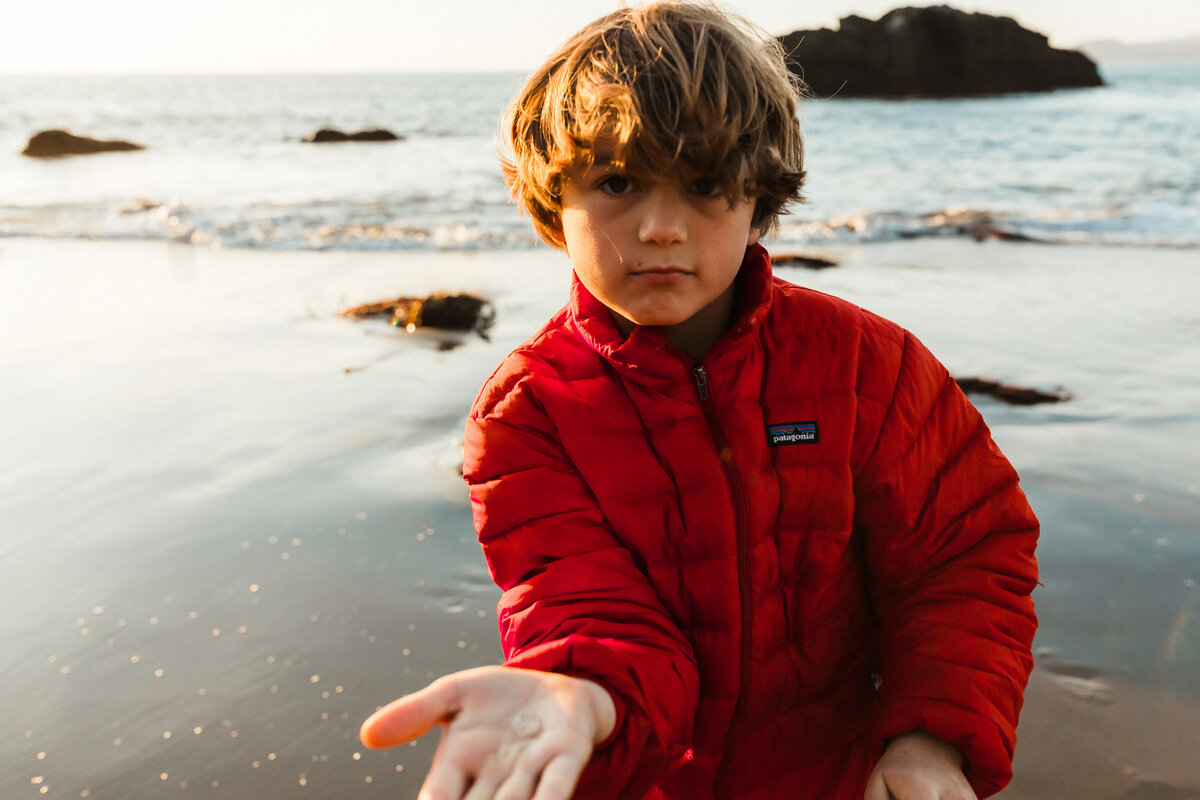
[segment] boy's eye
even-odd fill
[[[692,182],[691,187],[692,192],[703,197],[713,197],[721,193],[721,188],[720,183],[714,178],[703,177],[697,179]]]
[[[598,187],[603,192],[613,195],[622,195],[627,193],[633,189],[633,183],[626,177],[619,174],[613,174],[605,177],[599,182]]]

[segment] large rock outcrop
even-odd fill
[[[841,19],[839,29],[801,30],[779,37],[790,57],[792,69],[804,79],[815,97],[920,97],[937,98],[1029,92],[1103,85],[1095,64],[1083,53],[1052,48],[1044,35],[1024,28],[1012,18],[965,12],[946,6],[922,8],[906,7],[893,10],[875,22],[854,15]]]
[[[120,140],[98,140],[73,134],[65,130],[44,130],[32,136],[23,151],[22,155],[38,158],[52,158],[115,151],[132,151],[145,149],[140,145]]]

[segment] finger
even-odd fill
[[[565,754],[556,757],[548,763],[542,773],[532,800],[569,800],[588,760],[575,754]]]
[[[493,800],[499,787],[511,770],[514,758],[510,748],[506,749],[500,742],[492,740],[484,750],[472,748],[468,751],[456,754],[456,756],[471,759],[463,762],[465,767],[475,775],[474,781],[463,800]]]
[[[496,796],[496,791],[504,775],[492,771],[484,770],[475,779],[467,793],[463,796],[463,800],[493,800]]]
[[[365,745],[372,748],[388,748],[415,739],[449,718],[457,711],[457,694],[446,682],[439,680],[424,689],[396,700],[373,714],[364,722],[360,731],[360,738]]]
[[[872,773],[868,781],[864,797],[864,800],[894,800],[880,771],[876,769]]]
[[[528,757],[530,753],[526,753],[512,768],[497,789],[494,796],[494,800],[528,800],[533,796],[541,765],[542,759],[533,760]]]
[[[467,774],[455,765],[447,761],[435,758],[434,762],[429,772],[418,796],[418,800],[459,800],[463,798],[469,782]]]
[[[537,775],[524,770],[516,770],[498,787],[493,800],[528,800],[532,797],[537,780]]]

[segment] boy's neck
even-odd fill
[[[694,315],[681,323],[661,328],[669,345],[697,360],[701,360],[708,351],[731,327],[738,293],[736,279],[724,292]],[[638,326],[618,313],[610,310],[619,331],[626,339]]]

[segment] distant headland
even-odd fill
[[[1079,45],[1079,49],[1101,63],[1120,61],[1200,61],[1200,33],[1192,36],[1161,41],[1130,44],[1112,40],[1103,40],[1088,42]]]

